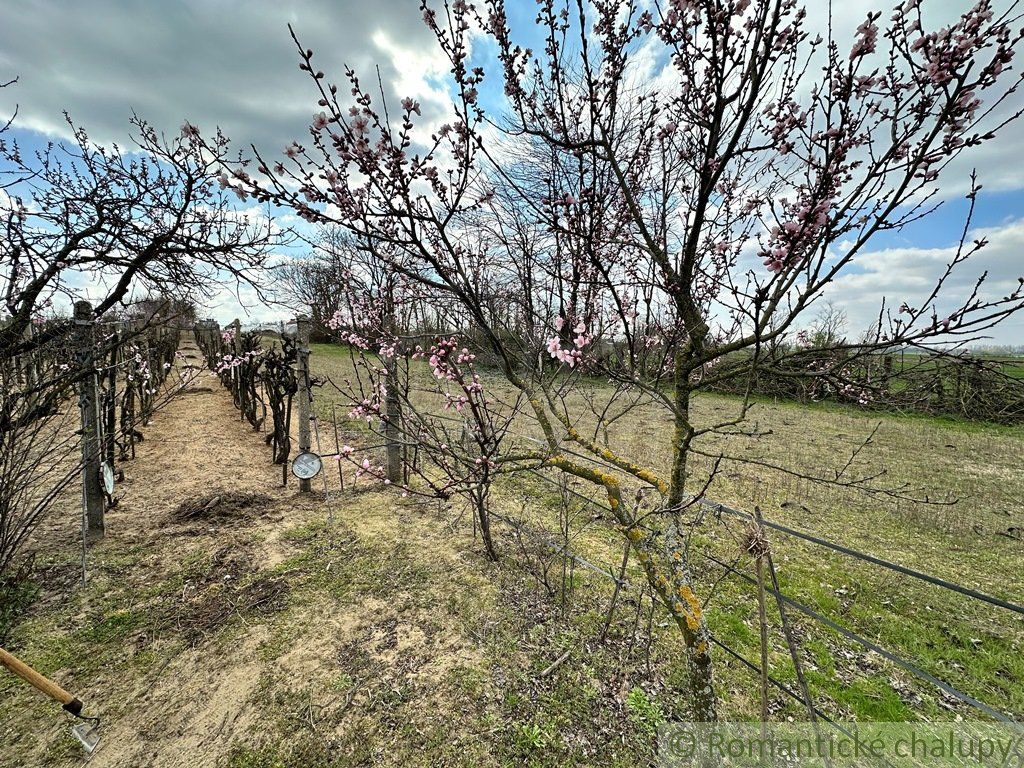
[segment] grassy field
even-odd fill
[[[714,437],[701,446],[710,453],[722,452],[745,459],[723,462],[707,496],[746,511],[758,504],[767,518],[849,547],[1018,603],[1024,603],[1024,544],[1019,537],[1023,521],[1024,478],[1019,471],[1024,447],[1024,429],[914,416],[882,416],[848,407],[760,402],[750,414],[762,437]],[[1016,614],[777,533],[772,540],[783,592],[981,701],[1021,718],[1024,714],[1024,621]],[[866,719],[940,718],[952,711],[969,714],[946,695],[793,610],[812,687],[826,712]],[[696,533],[694,566],[710,600],[709,618],[715,636],[750,660],[757,660],[759,644],[753,587],[735,575],[720,580],[722,569],[699,555],[704,552],[728,564],[738,559],[743,520],[709,518]],[[505,480],[496,494],[499,510],[525,518],[540,530],[555,531],[560,503],[557,489],[537,476],[521,475]],[[669,462],[668,431],[663,414],[648,407],[612,426],[611,443],[627,456],[642,457],[647,465],[663,471]],[[898,497],[821,485],[744,461],[772,462],[822,478],[841,467],[877,426],[873,442],[857,455],[849,471],[878,476],[876,485],[904,489]],[[744,717],[757,714],[756,680],[738,663],[721,654],[725,714]],[[621,557],[621,538],[604,520],[585,526],[571,546],[589,560],[613,570]],[[737,407],[734,397],[700,396],[694,410],[698,425],[729,416]],[[349,367],[347,355],[337,347],[323,346],[314,350],[313,368],[338,379]],[[677,680],[681,673],[673,630],[668,629],[654,646],[663,663],[661,681]],[[789,684],[795,679],[777,622],[773,627],[772,674]],[[599,613],[611,585],[588,575],[588,589],[600,594],[592,608]],[[598,614],[581,611],[573,625],[582,643]],[[578,387],[599,400],[606,385],[582,380]],[[328,415],[327,402],[341,397],[326,386],[321,394],[321,415]],[[796,712],[799,706],[781,695],[775,705]],[[698,460],[694,466],[699,484],[710,463]],[[677,713],[681,703],[670,698],[659,706]],[[631,566],[630,583],[641,586],[644,577]],[[752,574],[750,559],[740,558],[736,568]],[[594,490],[581,484],[575,489],[588,497]],[[530,432],[525,421],[515,429]]]
[[[109,516],[109,535],[91,554],[91,585],[76,588],[74,498],[38,539],[36,599],[12,630],[9,648],[102,710],[108,733],[92,767],[136,765],[236,768],[336,768],[340,766],[636,766],[653,764],[656,726],[665,719],[686,718],[684,658],[677,632],[653,603],[632,563],[613,618],[602,640],[613,583],[580,561],[566,564],[537,538],[558,535],[559,518],[572,518],[571,550],[597,570],[618,568],[623,543],[600,509],[532,474],[507,478],[494,489],[494,511],[519,520],[531,533],[520,541],[498,521],[499,563],[486,561],[464,504],[408,499],[364,480],[340,493],[332,464],[309,496],[282,489],[261,437],[240,421],[226,393],[211,379],[208,390],[181,397],[158,416],[128,473],[124,500]],[[927,489],[933,498],[954,495],[953,505],[910,503],[826,488],[744,462],[725,463],[708,496],[744,510],[758,504],[767,518],[1016,602],[1024,602],[1024,544],[1008,534],[1021,523],[1023,430],[913,417],[880,417],[849,409],[760,403],[752,416],[765,433],[760,439],[723,438],[722,450],[818,472],[834,469],[880,423],[872,444],[855,462],[860,471],[886,470],[885,481]],[[1019,616],[779,535],[771,538],[783,592],[999,710],[1024,718],[1024,624]],[[801,657],[817,706],[831,716],[869,720],[973,718],[969,708],[838,634],[792,612]],[[714,636],[751,662],[760,656],[754,590],[695,553],[708,554],[750,574],[751,562],[739,556],[743,522],[707,518],[693,538],[694,566]],[[80,765],[80,752],[51,704],[9,677],[0,679],[0,765],[16,768]],[[756,719],[760,707],[758,675],[720,649],[714,651],[722,717]],[[662,416],[647,409],[615,427],[612,443],[661,469],[668,457]],[[173,512],[184,501],[222,492],[258,492],[258,502],[237,512],[182,522]],[[792,687],[795,674],[770,605],[771,675]],[[333,450],[333,430],[324,419],[342,399],[327,386],[315,390],[322,452]],[[339,378],[351,369],[338,347],[314,347],[313,373]],[[694,411],[703,421],[729,414],[734,398],[700,397]],[[772,718],[801,717],[800,703],[773,689]],[[183,453],[183,442],[199,446],[216,434],[218,454]],[[358,444],[366,425],[340,423],[342,440]],[[579,484],[571,489],[589,499],[593,489]]]

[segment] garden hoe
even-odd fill
[[[83,704],[80,700],[0,647],[0,664],[37,689],[61,704],[64,710],[82,721],[71,728],[72,732],[88,753],[92,753],[98,744],[100,736],[98,731],[100,722],[98,717],[88,717],[82,715]]]

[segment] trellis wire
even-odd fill
[[[765,587],[766,591],[778,596],[786,603],[809,617],[881,656],[922,680],[936,687],[964,703],[1003,723],[1024,727],[1024,725],[959,690],[884,648],[856,633],[839,625],[819,612],[770,587]],[[756,583],[750,576],[706,553],[698,553],[703,557],[751,584]]]
[[[992,718],[1008,724],[1019,725],[1016,721],[925,671],[894,653],[831,620],[817,611],[769,587],[770,592],[805,615],[879,655],[918,678]],[[1024,615],[1024,606],[879,558],[772,521],[762,520],[766,527],[811,543],[962,595]],[[503,515],[493,514],[496,518],[539,540],[543,544],[598,574],[624,586],[611,571],[597,566],[561,545],[556,545],[543,537],[537,536]],[[755,519],[750,514],[707,499],[693,499],[694,503],[719,514],[723,513],[749,520]],[[751,577],[710,555],[700,554],[732,574],[752,583]],[[743,657],[716,638],[712,638],[713,642],[752,669],[760,671],[759,667]],[[571,494],[596,507],[611,513],[611,508],[572,489],[566,489]],[[317,417],[311,406],[318,451],[321,447]],[[771,677],[774,684],[799,701],[805,700]],[[554,485],[553,480],[535,469],[528,469],[531,473]],[[431,413],[429,417],[459,423],[459,419]],[[539,439],[510,433],[515,437],[542,444]],[[389,445],[385,442],[375,446],[365,446],[357,450],[368,450]],[[326,474],[324,478],[325,501],[329,502]],[[567,452],[588,460],[594,458],[568,450]],[[823,715],[824,720],[836,724]]]
[[[1008,724],[1024,727],[1021,723],[1003,714],[923,670],[910,662],[831,620],[819,613],[784,594],[768,588],[772,594],[776,594],[785,602],[814,620],[826,626],[847,638],[867,648],[933,686],[938,688],[963,703],[995,719]],[[730,572],[754,583],[749,576],[705,553],[700,554]],[[591,498],[568,489],[573,494],[595,506],[611,513],[610,508]],[[953,590],[969,597],[975,597],[968,588],[963,587]],[[546,481],[555,484],[553,480],[534,470],[528,470]],[[866,555],[863,559],[872,562],[877,559]],[[945,585],[956,586],[948,582],[941,582],[939,586]],[[942,580],[927,579],[931,584]],[[855,556],[863,554],[850,550]],[[764,524],[768,526],[770,521],[764,520]],[[989,602],[997,599],[992,597]]]
[[[926,582],[1019,614],[1024,614],[1024,606],[1001,599],[962,585],[957,584],[850,548],[765,519],[762,523],[767,527],[829,549]],[[722,512],[745,519],[753,519],[750,514],[716,502],[702,499],[697,501],[703,506],[714,511]]]
[[[789,527],[764,518],[763,524],[767,527],[841,553],[960,594],[1020,614],[1024,615],[1024,606],[993,596],[970,587],[954,583],[883,559]],[[724,513],[750,520],[754,520],[752,516],[748,513],[711,500],[701,498],[692,500],[711,511]],[[611,512],[610,508],[591,498],[571,489],[566,489],[572,494],[606,511]],[[542,445],[543,441],[530,436],[509,432],[512,436]],[[435,418],[461,424],[459,419],[441,414],[430,414],[430,418]],[[593,458],[560,446],[559,450],[584,459],[593,460]],[[537,470],[529,469],[527,471],[554,485],[553,480]]]
[[[966,586],[958,584],[861,552],[766,519],[762,523],[767,527],[844,554],[960,594],[1020,614],[1024,614],[1024,606],[987,594]],[[705,499],[696,499],[695,502],[712,511],[721,512],[748,520],[753,520],[753,516],[746,512],[732,508],[720,503]],[[570,489],[569,492],[607,511],[612,510],[596,500]],[[547,482],[554,483],[550,478],[535,470],[527,470]]]

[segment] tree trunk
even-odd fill
[[[496,562],[498,558],[491,534],[489,514],[487,507],[488,486],[485,479],[474,491],[473,495],[476,508],[477,517],[480,525],[481,535],[487,556],[491,560]]]
[[[686,554],[680,543],[677,526],[670,522],[670,527],[666,532],[666,560],[669,564],[671,592],[665,598],[669,603],[670,610],[683,636],[687,654],[689,700],[691,709],[691,719],[695,722],[715,722],[717,718],[717,702],[710,649],[710,635],[702,607],[693,587],[693,581],[686,563]]]
[[[666,561],[670,570],[671,592],[668,596],[670,610],[682,632],[687,652],[691,717],[696,722],[713,722],[717,720],[717,703],[710,652],[710,635],[700,603],[695,593],[687,559],[688,555],[683,544],[681,508],[684,503],[688,452],[692,429],[689,419],[691,394],[685,371],[678,358],[675,365],[675,399],[676,413],[674,426],[673,463],[665,520]]]
[[[403,480],[403,449],[401,437],[401,406],[397,354],[385,360],[386,372],[385,423],[385,431],[387,462],[387,479],[394,484],[401,484]]]

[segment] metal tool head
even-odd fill
[[[99,720],[94,722],[86,721],[73,725],[71,730],[73,735],[79,740],[86,752],[91,754],[96,748],[100,740],[99,725]]]

